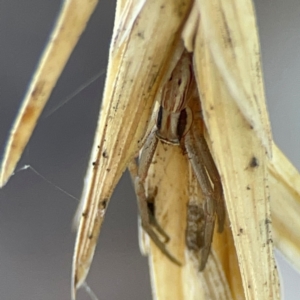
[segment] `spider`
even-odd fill
[[[218,232],[222,232],[224,227],[225,215],[222,186],[220,177],[207,143],[204,137],[204,125],[201,116],[201,108],[192,69],[192,56],[185,50],[167,81],[162,88],[161,101],[157,116],[156,125],[151,131],[145,142],[139,158],[139,167],[133,160],[128,167],[134,179],[134,184],[139,206],[142,227],[157,246],[170,260],[179,265],[181,263],[167,251],[166,247],[169,237],[155,219],[155,195],[150,197],[146,195],[145,183],[158,143],[164,143],[181,148],[188,157],[204,198],[204,206],[188,203],[187,214],[186,245],[189,250],[201,253],[200,271],[204,270],[210,251],[213,235],[216,215],[218,219]]]

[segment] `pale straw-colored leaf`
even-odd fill
[[[35,127],[39,117],[59,77],[86,25],[98,2],[97,0],[86,1],[78,0],[69,0],[64,2],[61,12],[53,30],[35,73],[33,77],[26,95],[11,131],[2,162],[0,172],[0,187],[4,186],[9,178],[12,174]]]
[[[75,289],[83,283],[87,275],[93,256],[99,233],[112,192],[129,162],[138,152],[142,146],[144,136],[151,117],[156,94],[169,68],[170,63],[174,56],[180,39],[181,26],[190,8],[190,1],[158,1],[142,1],[142,5],[137,1],[128,2],[123,6],[123,10],[118,12],[122,19],[115,23],[114,34],[111,45],[109,63],[101,113],[92,151],[90,164],[87,172],[81,207],[78,214],[80,219],[73,264],[73,298],[75,298]],[[139,7],[136,11],[132,7]]]
[[[211,254],[204,273],[197,272],[195,259],[185,250],[183,234],[186,223],[187,184],[191,181],[179,179],[173,171],[175,167],[188,174],[188,162],[178,149],[167,149],[169,163],[165,162],[161,171],[164,188],[157,199],[159,206],[159,218],[170,235],[179,234],[178,240],[170,241],[169,251],[178,254],[184,265],[181,269],[172,263],[143,235],[145,250],[150,256],[152,283],[158,299],[221,299],[225,294],[230,299],[279,299],[278,280],[273,260],[272,237],[269,230],[272,224],[275,244],[295,267],[300,271],[300,224],[299,220],[300,202],[300,175],[280,151],[273,144],[273,159],[268,161],[265,152],[271,157],[271,138],[268,118],[265,107],[260,66],[259,50],[254,13],[251,1],[217,0],[196,0],[184,30],[184,40],[187,48],[194,51],[196,70],[211,148],[223,180],[229,221],[223,234],[215,234]],[[180,31],[191,1],[134,1],[118,0],[103,108],[90,163],[84,195],[89,196],[88,201],[82,201],[79,216],[83,213],[74,262],[77,285],[84,280],[90,266],[99,229],[103,220],[106,202],[130,159],[141,146],[155,95],[165,77],[170,71]],[[11,134],[1,168],[0,185],[4,185],[11,175],[34,128],[40,114],[79,37],[98,1],[66,0],[62,11],[34,76]],[[271,222],[267,185],[270,189],[272,218]],[[161,149],[157,149],[158,158]],[[169,189],[171,183],[175,189]],[[169,297],[168,290],[174,297]],[[178,223],[174,228],[175,219]]]
[[[273,146],[273,157],[268,166],[269,172],[269,179],[271,199],[271,210],[272,216],[273,234],[275,245],[289,261],[292,266],[300,272],[300,174],[274,143]]]
[[[271,136],[265,102],[260,64],[259,47],[254,11],[251,1],[242,1],[198,0],[198,8],[201,13],[201,18],[196,33],[194,47],[195,69],[205,121],[210,139],[214,156],[222,179],[228,215],[238,259],[246,299],[280,299],[279,281],[274,259],[271,226],[270,203],[268,173],[268,158],[271,154]]]

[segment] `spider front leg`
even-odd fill
[[[196,146],[200,153],[203,158],[205,168],[209,176],[209,177],[213,184],[213,189],[214,197],[216,204],[216,211],[218,219],[218,231],[219,233],[223,232],[224,228],[225,218],[225,211],[223,191],[221,179],[213,158],[207,143],[200,126],[198,121],[198,126],[194,126],[192,129]],[[202,129],[204,126],[201,120]]]
[[[201,250],[201,254],[200,271],[204,270],[210,251],[213,236],[215,220],[216,202],[214,198],[214,192],[205,168],[204,166],[205,162],[201,154],[192,132],[188,132],[184,140],[184,144],[194,172],[203,194],[204,200],[204,208],[198,207],[199,215],[203,214],[204,218],[204,226],[202,226],[203,234],[203,238],[199,239],[198,244],[198,250]],[[188,218],[192,217],[192,218],[196,215],[195,211],[195,207],[188,207]],[[195,250],[195,245],[192,247],[188,244],[191,250]],[[189,241],[189,232],[187,232],[187,241]],[[195,240],[194,243],[198,243]]]
[[[178,265],[182,264],[174,257],[170,254],[166,248],[166,244],[170,239],[166,232],[161,227],[157,221],[155,217],[155,195],[147,197],[145,189],[145,183],[152,160],[157,146],[158,140],[154,131],[149,135],[146,141],[140,156],[139,163],[139,167],[134,159],[129,163],[128,168],[131,175],[133,181],[137,199],[141,222],[142,227],[151,239],[155,244],[162,252],[165,255],[174,263]],[[165,241],[161,241],[159,235],[163,237]]]
[[[225,210],[224,206],[222,186],[219,174],[208,146],[203,134],[203,124],[199,122],[194,122],[190,130],[184,138],[183,142],[192,166],[194,172],[203,194],[204,200],[204,207],[196,207],[194,206],[188,207],[188,218],[193,219],[197,219],[196,225],[199,227],[198,230],[203,232],[198,233],[197,239],[193,241],[191,236],[195,234],[195,227],[191,232],[187,232],[187,238],[188,246],[194,251],[197,243],[199,252],[201,249],[200,271],[204,269],[209,255],[213,236],[215,221],[215,214],[218,218],[218,231],[222,232],[224,227],[225,217]],[[204,224],[200,225],[199,221],[202,215],[204,219]]]

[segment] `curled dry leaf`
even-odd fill
[[[165,77],[171,60],[174,56],[179,42],[182,23],[190,8],[190,3],[186,1],[146,1],[140,8],[135,16],[134,23],[124,12],[132,13],[131,6],[138,4],[133,2],[127,2],[122,13],[122,20],[116,23],[110,51],[109,65],[99,124],[97,129],[89,168],[87,172],[85,189],[83,195],[83,203],[75,250],[73,266],[73,279],[74,289],[80,286],[85,279],[91,263],[99,233],[106,209],[113,190],[129,162],[138,152],[142,146],[147,127],[150,120],[154,104],[155,96]],[[75,290],[72,296],[75,297]]]
[[[251,1],[222,1],[216,0],[212,1],[198,0],[198,8],[201,13],[201,20],[196,32],[194,48],[196,77],[202,102],[203,114],[211,142],[213,153],[222,179],[228,215],[236,248],[246,299],[280,299],[280,293],[279,281],[273,254],[273,242],[270,222],[271,218],[270,211],[268,174],[267,170],[268,160],[267,154],[271,156],[270,137],[270,130],[265,103],[260,63],[259,48],[254,12]]]
[[[215,233],[211,253],[204,271],[198,272],[198,258],[185,247],[185,231],[187,224],[186,204],[193,198],[201,202],[203,195],[195,179],[186,156],[180,149],[170,145],[158,144],[154,158],[159,164],[152,162],[147,180],[149,189],[159,183],[160,188],[156,196],[156,217],[163,228],[172,237],[166,247],[182,262],[182,266],[175,265],[142,233],[142,243],[149,256],[154,296],[159,299],[279,299],[279,285],[273,257],[271,226],[273,227],[275,244],[299,270],[300,252],[299,220],[300,202],[300,175],[274,145],[272,160],[272,143],[267,112],[265,105],[255,18],[251,1],[226,0],[164,1],[131,1],[119,0],[117,6],[115,23],[102,109],[85,183],[85,188],[77,216],[80,221],[74,257],[72,291],[75,299],[75,290],[85,279],[91,264],[99,232],[111,194],[128,163],[138,153],[145,139],[156,97],[165,80],[172,70],[182,51],[180,40],[182,34],[186,48],[194,53],[194,67],[207,130],[206,136],[222,179],[228,215],[223,234]],[[97,1],[66,0],[62,12],[37,70],[11,133],[1,169],[1,186],[6,183],[23,151],[41,112],[69,56],[95,7]],[[268,185],[270,187],[272,216],[271,220]]]

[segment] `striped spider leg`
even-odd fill
[[[161,101],[156,123],[156,127],[150,133],[141,152],[139,160],[138,168],[134,160],[130,165],[129,170],[134,178],[136,192],[138,200],[142,227],[162,252],[170,258],[173,262],[178,263],[176,259],[166,250],[165,243],[169,240],[168,236],[160,226],[156,220],[155,215],[155,195],[146,197],[145,184],[149,169],[159,142],[164,143],[182,148],[183,152],[187,155],[192,167],[192,169],[202,192],[204,201],[203,206],[192,203],[188,204],[187,213],[186,244],[188,249],[200,253],[200,270],[204,269],[210,252],[216,215],[218,219],[218,231],[222,232],[224,227],[225,213],[221,180],[203,133],[204,125],[201,116],[201,110],[199,98],[197,91],[192,68],[192,58],[190,54],[184,52],[170,76],[162,89]],[[160,241],[162,237],[165,241]]]
[[[187,154],[196,178],[202,193],[203,201],[203,205],[201,205],[202,201],[190,201],[187,211],[187,219],[186,242],[188,249],[196,253],[200,253],[201,258],[199,267],[200,271],[204,270],[210,251],[213,235],[216,215],[218,219],[218,232],[220,233],[224,230],[225,215],[225,211],[222,184],[220,177],[204,135],[204,124],[201,115],[201,110],[199,98],[194,96],[190,98],[186,109],[190,109],[193,113],[192,118],[193,118],[191,128],[182,139],[182,142]]]

